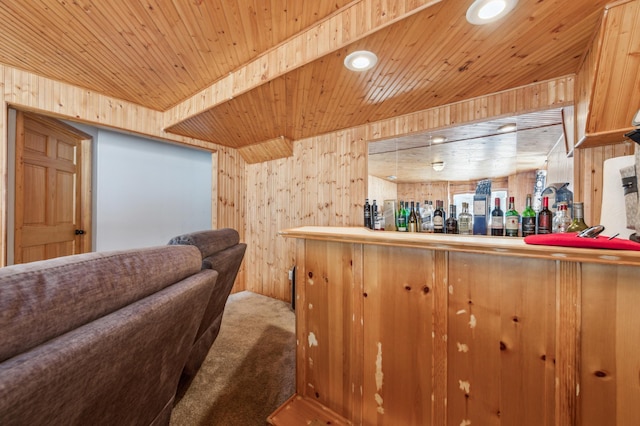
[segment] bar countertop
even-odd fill
[[[304,226],[279,231],[279,235],[290,238],[364,244],[419,248],[440,251],[454,251],[549,259],[555,260],[612,264],[640,266],[640,251],[626,250],[592,249],[526,244],[523,238],[466,235],[456,235],[376,231],[361,227]]]

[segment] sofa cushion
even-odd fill
[[[64,333],[77,328],[196,273],[201,269],[201,255],[194,246],[163,246],[136,250],[83,254],[0,268],[0,359],[3,361]]]

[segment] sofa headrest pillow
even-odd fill
[[[200,251],[203,259],[228,248],[239,244],[239,234],[235,229],[229,228],[221,228],[223,229],[197,231],[192,233],[184,234],[173,238],[169,241],[168,245],[192,245],[197,247]]]

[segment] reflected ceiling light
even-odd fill
[[[446,164],[442,161],[438,161],[436,162],[432,162],[431,165],[434,171],[439,172],[443,170],[445,165]]]
[[[468,22],[475,25],[482,25],[494,22],[500,19],[513,10],[516,5],[518,0],[475,0],[467,11],[466,16]]]
[[[344,60],[344,64],[349,70],[356,71],[364,71],[368,70],[372,68],[376,65],[378,59],[376,55],[372,52],[368,51],[355,51],[346,56]]]
[[[442,136],[436,136],[432,138],[432,142],[435,143],[441,143],[446,141],[447,139],[446,137]]]
[[[514,123],[508,123],[503,125],[498,128],[498,131],[504,133],[515,131],[517,129],[517,125]]]

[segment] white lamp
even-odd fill
[[[445,165],[444,161],[439,161],[435,162],[432,162],[431,164],[434,171],[439,172],[443,170]]]

